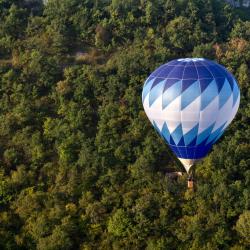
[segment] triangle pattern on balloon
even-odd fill
[[[192,85],[183,92],[181,96],[181,108],[182,110],[195,100],[199,95],[200,97],[200,92],[199,81],[195,81]]]
[[[169,74],[174,68],[175,67],[170,66],[166,66],[163,68],[162,69],[157,75],[157,77],[166,78],[167,78]]]
[[[169,78],[171,79],[166,79],[166,82],[164,88],[163,93],[171,87],[171,86],[180,81],[179,79],[173,78]]]
[[[164,125],[165,121],[161,119],[154,119],[154,122],[160,131],[161,131]]]
[[[162,79],[164,80],[160,80],[162,81],[160,82],[155,86],[153,88],[152,87],[150,92],[149,95],[149,107],[152,106],[152,105],[156,99],[162,95],[164,87],[165,81],[165,79]]]
[[[216,119],[218,115],[219,111],[219,99],[218,94],[205,109],[200,111],[199,128],[198,134],[202,133],[205,130],[209,127],[216,122]]]
[[[234,80],[233,93],[233,106],[234,106],[238,98],[239,94],[239,89],[236,82]]]
[[[224,85],[225,81],[226,78],[224,77],[217,77],[219,78],[215,78],[218,89],[218,93],[219,93]]]
[[[161,133],[162,135],[166,140],[166,141],[170,143],[170,133],[167,126],[165,122],[164,122]]]
[[[181,95],[181,81],[178,81],[170,87],[165,91],[164,92],[162,98],[162,109],[164,109],[173,101],[179,96]]]
[[[173,133],[180,124],[182,122],[179,120],[174,120],[176,121],[172,120],[167,120],[165,121],[168,129],[171,135]]]
[[[204,78],[206,79],[202,78],[204,79],[199,79],[200,85],[201,93],[203,93],[205,89],[209,86],[211,82],[215,80],[214,78]],[[217,90],[216,92],[218,92]],[[217,87],[217,84],[216,85]]]
[[[223,71],[218,67],[216,66],[218,65],[207,65],[209,66],[205,66],[213,76],[215,78],[225,78],[225,75]]]
[[[201,96],[198,96],[196,99],[185,108],[182,110],[181,111],[181,118],[183,133],[185,134],[187,133],[196,126],[200,119],[200,112],[201,100]]]
[[[197,81],[193,79],[182,79],[182,93],[192,85],[193,85],[194,81],[195,82]]]
[[[212,133],[210,135],[206,143],[206,145],[213,142],[218,136],[219,135],[223,132],[223,128],[225,124],[224,122],[224,124]]]
[[[156,69],[152,72],[150,76],[157,77],[162,70],[163,69],[167,66],[164,65],[162,65]]]
[[[185,145],[188,146],[194,139],[197,135],[198,131],[199,124],[197,123],[189,132],[184,135],[184,137]]]
[[[208,69],[204,66],[202,67],[197,67],[196,66],[197,70],[199,76],[199,79],[213,79],[213,76]]]
[[[221,108],[227,101],[232,93],[232,91],[229,83],[227,79],[226,78],[223,86],[220,92],[219,93],[219,108]]]
[[[160,83],[164,80],[165,80],[167,79],[163,79],[161,78],[155,77],[154,81],[151,87],[151,90],[154,88]]]
[[[178,127],[177,125],[177,127],[171,134],[171,136],[174,141],[175,145],[179,145],[177,144],[179,143],[181,139],[183,134],[182,130],[182,126],[180,123]]]
[[[228,120],[223,129],[225,129],[232,121],[236,114],[239,107],[240,101],[240,95],[238,95],[236,102],[233,106],[233,109],[231,110],[231,114]]]
[[[168,74],[168,78],[178,78],[176,79],[181,78],[179,77],[183,75],[184,67],[185,66],[177,66],[179,67],[174,67],[174,69]]]
[[[197,135],[196,135],[193,140],[189,143],[188,147],[195,147],[196,145]]]
[[[180,140],[181,141],[179,141],[177,146],[182,147],[186,146],[185,143],[183,135]]]
[[[218,94],[218,90],[217,85],[215,81],[216,80],[212,80],[210,83],[205,89],[202,93],[201,96],[201,110],[204,110],[213,100]]]
[[[228,123],[226,122],[230,119],[233,107],[233,96],[231,93],[231,95],[226,102],[221,108],[217,116],[215,125],[212,131],[213,132],[219,128],[223,124]]]
[[[206,142],[206,141],[210,135],[213,128],[215,124],[214,122],[213,124],[206,129],[202,132],[199,134],[198,134],[196,142],[197,145],[203,144],[203,146]]]
[[[144,85],[142,95],[142,99],[143,103],[146,97],[150,91],[153,83],[155,79],[156,78],[149,77],[145,84]]]
[[[170,136],[170,140],[169,144],[171,145],[175,145],[176,147],[175,141],[173,139],[171,135]]]

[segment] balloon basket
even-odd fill
[[[192,180],[188,180],[187,185],[188,189],[189,189],[193,190],[194,186],[194,181]]]
[[[191,173],[193,172],[189,173],[187,184],[188,189],[193,190],[194,188],[194,184],[193,173]]]

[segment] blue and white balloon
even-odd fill
[[[142,100],[144,109],[149,119],[157,131],[183,164],[187,172],[196,161],[206,156],[216,141],[220,138],[227,126],[231,123],[237,112],[240,101],[240,91],[237,83],[233,75],[222,66],[215,62],[201,58],[185,58],[171,61],[159,67],[149,76],[144,85],[142,95]]]

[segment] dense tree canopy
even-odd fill
[[[50,0],[46,1],[32,0],[21,1],[1,0],[0,5],[0,243],[0,249],[39,249],[43,250],[96,249],[145,249],[149,250],[172,249],[214,250],[218,249],[245,250],[250,248],[250,103],[250,21],[221,0],[158,0],[142,1],[108,0],[104,1],[86,0]],[[206,57],[225,65],[237,78],[241,91],[241,103],[237,117],[209,155],[196,166],[195,173],[197,184],[195,193],[186,189],[186,176],[180,177],[176,182],[167,178],[165,173],[168,168],[184,171],[181,165],[152,128],[142,108],[141,97],[142,86],[149,73],[161,64],[175,58],[189,56]]]

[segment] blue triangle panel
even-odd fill
[[[199,79],[201,91],[201,93],[207,88],[214,79],[215,78],[210,78],[208,79]],[[217,84],[216,85],[217,87]]]
[[[168,65],[165,65],[157,75],[158,76],[156,77],[167,78],[169,74],[169,73],[175,68]]]
[[[187,154],[186,147],[182,147],[171,145],[170,147],[173,152],[178,158],[182,158],[187,159]]]
[[[188,147],[192,147],[197,145],[196,144],[197,136],[189,143]]]
[[[234,106],[238,98],[239,93],[239,89],[237,84],[235,80],[234,82],[233,93],[233,106]]]
[[[204,66],[203,67],[201,66],[199,67],[197,67],[197,68],[199,79],[214,78],[213,76],[208,69]]]
[[[175,143],[175,145],[179,145],[178,144],[181,139],[183,135],[182,126],[180,123],[175,130],[171,133],[171,135]]]
[[[168,144],[172,145],[176,145],[171,135],[170,136],[170,143]]]
[[[197,138],[196,145],[205,144],[206,142],[206,141],[211,134],[211,132],[215,124],[214,122],[213,124],[203,131],[202,133],[198,134]]]
[[[226,78],[224,77],[219,77],[221,78],[216,78],[217,88],[218,86],[218,92],[220,92],[224,84]]]
[[[199,96],[200,96],[200,92],[199,81],[194,82],[188,89],[187,89],[182,93],[181,98],[181,108],[182,110],[188,106],[190,104]]]
[[[186,147],[187,146],[189,146],[189,145],[194,139],[195,138],[196,138],[198,131],[199,124],[196,124],[189,132],[184,135],[184,139]]]
[[[155,77],[157,77],[160,72],[165,66],[166,65],[161,65],[161,66],[157,68],[152,72],[150,76]]]
[[[149,94],[149,106],[151,106],[158,97],[162,96],[164,86],[165,82],[165,80],[162,80],[161,82],[156,85],[158,86],[156,86],[152,89],[151,90]]]
[[[154,80],[154,81],[151,87],[151,90],[157,86],[157,85],[163,81],[165,80],[161,78],[157,78],[157,76]]]
[[[218,94],[218,90],[217,85],[214,79],[207,87],[203,92],[201,95],[201,111],[205,109],[214,99]]]
[[[183,72],[184,68],[184,66],[177,66],[168,74],[168,78],[175,78],[182,79]]]
[[[207,144],[211,142],[219,136],[223,131],[222,130],[224,126],[226,123],[226,122],[211,134],[210,135],[206,143]]]
[[[181,94],[181,81],[180,81],[176,83],[169,88],[163,93],[162,100],[162,106],[163,110],[165,108],[174,100]]]
[[[164,122],[161,133],[162,135],[169,144],[170,142],[170,133],[167,126],[165,122]]]
[[[171,79],[166,79],[166,81],[163,92],[164,92],[171,87],[171,86],[180,81],[179,79],[173,79],[175,78]]]
[[[231,96],[232,92],[229,82],[226,80],[228,79],[226,79],[224,84],[219,94],[219,109],[226,103],[230,96]]]
[[[182,136],[178,144],[178,146],[185,146],[185,144],[183,136]]]
[[[145,99],[147,95],[150,91],[155,78],[150,77],[149,79],[148,77],[148,79],[144,85],[142,95],[142,101],[144,102]]]
[[[156,79],[154,78],[156,77],[149,76],[145,82],[143,88],[145,88],[151,81],[151,86],[152,84],[152,80]]]
[[[187,89],[192,85],[195,84],[193,83],[197,81],[193,79],[185,80],[186,79],[182,80],[182,92],[183,92]]]
[[[217,69],[219,69],[220,70],[222,75],[224,75],[225,78],[230,74],[227,69],[223,66],[219,64],[215,64],[217,65]]]
[[[222,70],[217,64],[215,65],[211,65],[207,66],[208,70],[212,73],[213,77],[218,78],[225,78],[225,74],[224,70]]]

